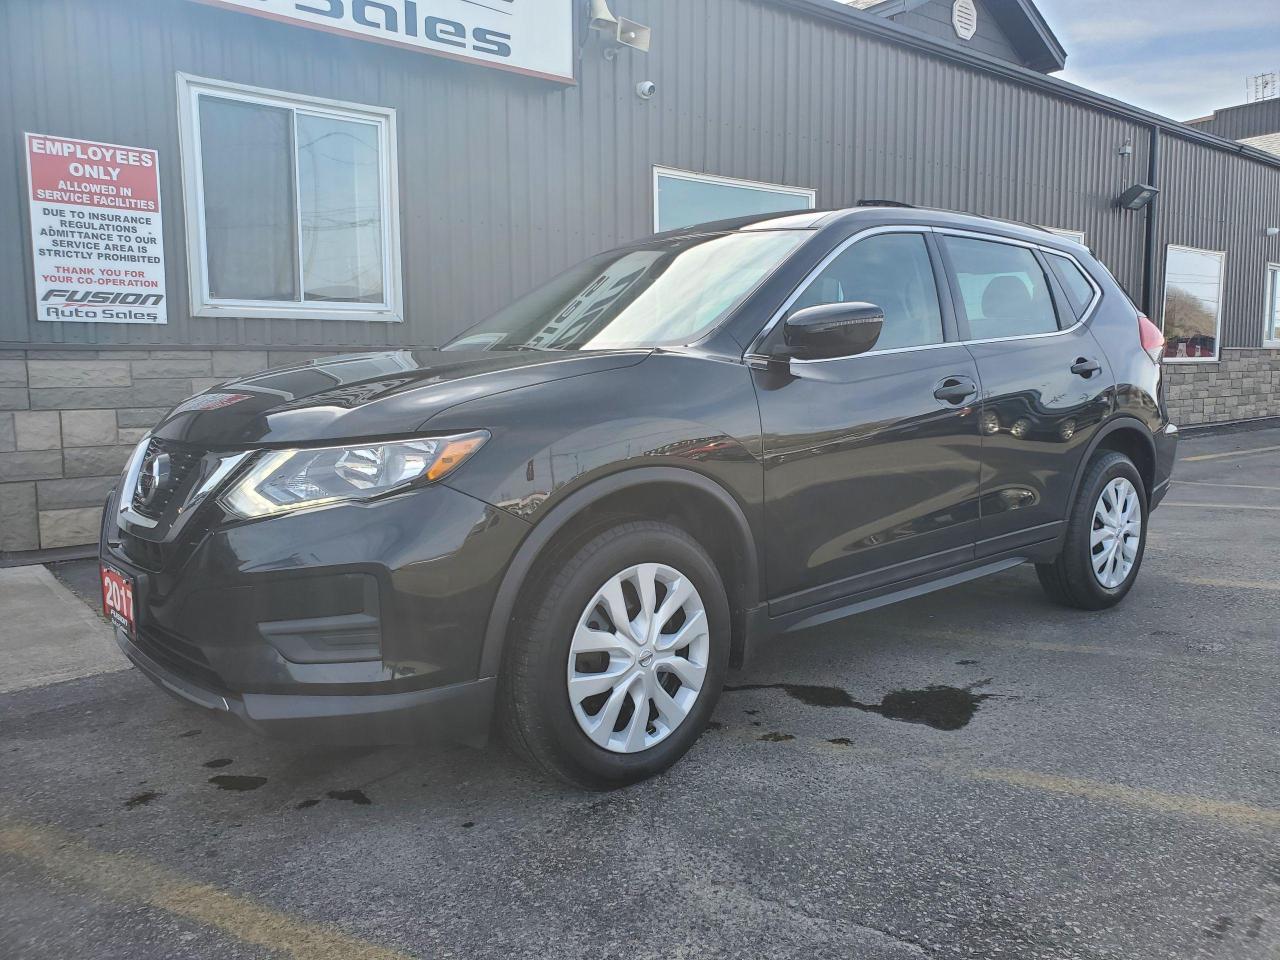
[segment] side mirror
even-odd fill
[[[885,319],[883,309],[873,304],[862,302],[817,305],[802,309],[790,315],[784,323],[784,337],[788,356],[793,359],[808,360],[835,359],[859,355],[871,350],[879,339]]]

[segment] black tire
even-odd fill
[[[1053,563],[1035,565],[1039,580],[1049,598],[1063,605],[1086,610],[1101,610],[1114,606],[1123,600],[1135,582],[1142,564],[1148,528],[1148,506],[1146,490],[1139,471],[1127,456],[1114,450],[1098,453],[1089,464],[1068,518],[1063,551]],[[1105,487],[1114,480],[1122,477],[1127,479],[1136,490],[1141,508],[1142,527],[1134,563],[1126,578],[1115,587],[1105,587],[1093,570],[1091,541],[1095,507]]]
[[[499,706],[506,738],[516,753],[551,775],[587,789],[610,790],[649,778],[669,768],[689,750],[708,724],[722,689],[730,655],[730,614],[726,590],[711,558],[695,539],[677,527],[658,521],[624,521],[570,545],[549,561],[547,572],[530,584],[510,633],[501,680]],[[639,563],[663,563],[676,569],[694,583],[706,612],[710,642],[707,669],[698,697],[685,719],[661,742],[638,753],[614,753],[592,742],[575,719],[566,685],[570,644],[580,617],[593,596],[611,577]]]

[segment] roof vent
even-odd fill
[[[952,20],[954,29],[958,37],[964,40],[970,40],[976,35],[977,29],[978,15],[974,0],[955,0],[953,7],[953,15]]]

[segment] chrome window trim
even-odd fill
[[[1021,247],[1039,251],[1047,255],[1061,256],[1075,263],[1094,290],[1094,297],[1081,317],[1071,326],[1056,331],[995,338],[977,338],[959,341],[968,345],[974,345],[1051,338],[1072,333],[1091,320],[1102,299],[1102,290],[1090,273],[1074,255],[1053,247],[1028,241],[975,231],[951,228],[936,228],[933,233],[943,236],[953,236]]]
[[[885,225],[865,229],[845,239],[805,276],[752,342],[744,355],[744,360],[769,360],[768,356],[755,352],[759,346],[773,331],[812,282],[846,250],[854,244],[864,239],[883,234],[908,233],[928,234],[934,232],[932,228],[925,226],[897,225]],[[932,344],[881,351],[873,351],[855,356],[881,355],[949,345],[955,342],[944,341],[940,344]],[[821,363],[850,359],[850,357],[808,360],[791,360],[800,363]]]
[[[1047,255],[1060,256],[1074,263],[1080,270],[1094,290],[1094,297],[1080,318],[1070,327],[1050,332],[998,338],[966,339],[883,350],[874,350],[848,357],[813,359],[791,359],[790,363],[811,364],[836,362],[861,357],[872,357],[935,349],[948,346],[985,344],[1056,337],[1072,333],[1089,322],[1103,299],[1103,291],[1095,279],[1074,254],[1051,246],[990,233],[955,228],[902,224],[871,227],[854,234],[843,241],[806,276],[752,342],[743,358],[745,362],[769,360],[768,356],[755,352],[812,282],[839,256],[853,244],[876,235],[896,233],[915,233],[962,237],[1012,245],[1040,251]]]

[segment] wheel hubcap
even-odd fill
[[[708,666],[710,643],[705,606],[693,583],[678,570],[662,564],[647,563],[628,568],[606,581],[587,605],[575,629],[568,660],[567,688],[574,716],[583,732],[597,745],[614,753],[638,753],[664,741],[688,717],[699,697]]]
[[[1127,478],[1116,478],[1105,486],[1096,503],[1093,518],[1091,538],[1091,563],[1097,581],[1106,589],[1115,589],[1125,582],[1134,568],[1141,540],[1142,522],[1140,498],[1133,484]]]

